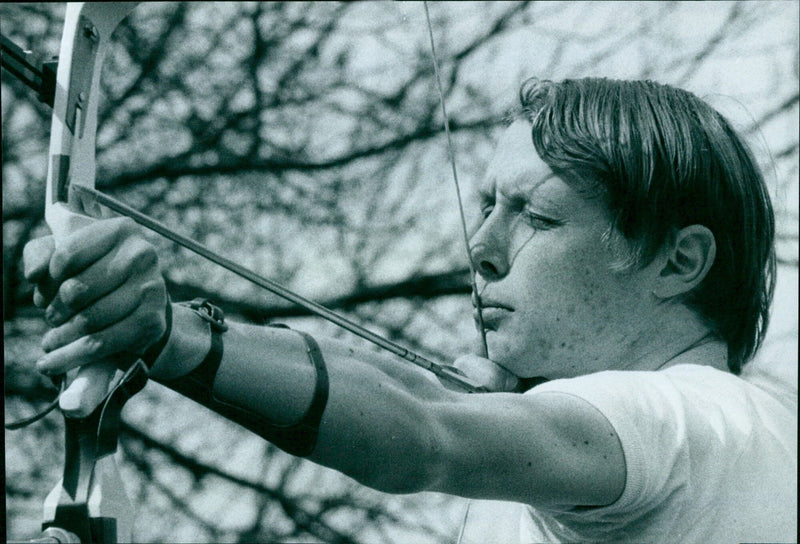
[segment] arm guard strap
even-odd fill
[[[211,347],[209,353],[200,365],[184,376],[171,380],[164,380],[163,384],[191,399],[207,407],[263,437],[290,454],[298,456],[308,456],[315,450],[320,422],[328,400],[329,384],[327,369],[318,343],[307,333],[296,331],[305,341],[309,358],[315,369],[316,381],[312,401],[304,416],[297,423],[285,424],[276,424],[269,421],[263,416],[247,409],[216,398],[213,392],[214,383],[222,358],[224,346],[222,333],[228,328],[222,327],[204,317],[211,325]]]

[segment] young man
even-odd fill
[[[520,89],[521,108],[500,140],[481,189],[484,221],[471,241],[489,357],[463,356],[455,364],[493,392],[474,394],[453,392],[411,366],[339,342],[286,329],[233,324],[224,332],[184,305],[170,305],[154,252],[128,220],[102,220],[77,232],[55,251],[48,237],[26,247],[26,275],[38,285],[36,299],[53,328],[42,341],[46,354],[37,367],[50,375],[119,353],[146,354],[153,378],[211,407],[292,452],[338,470],[371,487],[398,494],[428,489],[480,500],[467,517],[462,542],[676,542],[793,541],[796,537],[796,386],[758,375],[738,376],[763,339],[772,292],[774,269],[773,216],[764,181],[745,145],[721,116],[688,92],[653,83],[586,79],[559,83],[529,81]]]

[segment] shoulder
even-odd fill
[[[755,439],[777,445],[781,451],[791,451],[791,438],[785,433],[796,430],[796,413],[780,400],[780,396],[741,377],[703,365],[683,364],[659,371],[607,371],[570,379],[552,381],[535,388],[527,394],[535,396],[570,395],[581,399],[596,409],[614,430],[622,447],[626,468],[626,488],[616,507],[628,509],[641,507],[678,488],[698,470],[709,477],[714,467],[724,471],[719,459],[733,459],[750,451]]]
[[[663,370],[653,371],[603,371],[574,378],[554,380],[540,385],[525,394],[536,395],[551,392],[569,393],[583,398],[599,408],[623,404],[629,407],[634,404],[654,404],[661,405],[661,401],[671,398],[685,402],[712,403],[734,403],[745,395],[777,394],[781,392],[788,392],[788,387],[777,386],[768,392],[759,387],[762,383],[749,375],[740,376],[708,366],[693,364],[680,364]]]
[[[570,379],[552,381],[534,388],[527,394],[536,395],[559,393],[573,395],[586,401],[606,417],[618,434],[627,429],[645,426],[652,430],[661,427],[663,433],[674,434],[677,427],[695,426],[695,430],[713,427],[717,433],[733,424],[744,435],[755,421],[769,412],[780,412],[786,401],[778,390],[765,388],[750,380],[704,365],[682,364],[658,371],[606,371]]]

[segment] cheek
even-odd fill
[[[528,303],[523,319],[538,328],[548,329],[549,348],[568,349],[607,332],[620,315],[619,297],[624,294],[624,288],[619,281],[605,265],[605,256],[598,251],[589,249],[586,244],[578,248],[555,255],[553,259],[539,260],[526,272],[528,288],[523,290]]]
[[[587,369],[597,367],[597,362],[608,358],[626,342],[626,333],[638,312],[637,285],[631,278],[612,271],[613,256],[598,238],[587,235],[534,240],[522,253],[512,267],[504,289],[513,291],[516,302],[513,323],[495,337],[493,356],[498,355],[507,359],[506,365],[525,377],[540,372],[552,378],[579,375]]]

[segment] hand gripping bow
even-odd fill
[[[65,463],[63,480],[50,492],[45,502],[42,542],[123,542],[131,539],[131,506],[124,492],[119,474],[112,454],[116,451],[121,409],[126,401],[143,387],[147,379],[147,372],[142,362],[137,360],[111,388],[116,366],[107,362],[91,364],[81,368],[68,387],[62,387],[60,406],[65,416]],[[95,189],[95,144],[101,67],[113,31],[137,3],[104,3],[70,3],[67,8],[56,81],[46,192],[45,216],[57,244],[69,233],[92,221],[74,202],[78,192],[70,190],[76,186]],[[343,318],[261,278],[235,270],[235,272],[341,326],[469,391],[482,390],[454,369],[435,364],[355,325]],[[109,199],[102,198],[105,205],[176,241],[175,237],[152,225],[153,221],[137,219],[135,213]],[[433,49],[433,37],[428,18],[428,26]],[[91,191],[97,200],[102,196]],[[446,126],[447,116],[442,103]]]
[[[116,451],[121,409],[126,401],[143,387],[147,379],[147,371],[138,360],[109,392],[116,368],[111,362],[97,363],[81,368],[68,387],[62,387],[60,406],[65,417],[65,461],[63,478],[45,499],[43,529],[49,542],[67,542],[100,543],[130,541],[132,513],[112,454]],[[46,192],[45,218],[58,245],[64,236],[93,220],[75,210],[70,185],[95,186],[95,146],[101,65],[113,31],[137,3],[71,3],[67,6],[56,80]]]

